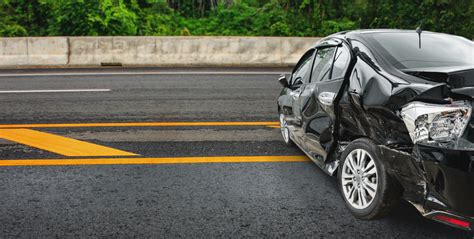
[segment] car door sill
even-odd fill
[[[322,170],[327,174],[331,176],[333,175],[333,172],[330,172],[328,169],[327,165],[323,162],[316,159],[308,152],[301,146],[297,143],[295,143],[300,150],[314,163]]]

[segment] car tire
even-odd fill
[[[285,119],[284,114],[280,113],[279,117],[280,123],[280,130],[283,140],[287,146],[292,147],[294,146],[294,143],[291,138],[291,133],[287,126],[287,123]]]
[[[347,207],[356,218],[367,220],[371,220],[380,218],[388,214],[393,208],[397,206],[401,196],[401,188],[397,182],[392,178],[387,173],[376,145],[370,139],[362,138],[351,142],[346,148],[341,156],[338,172],[338,183],[342,197]]]

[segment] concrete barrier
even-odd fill
[[[35,38],[0,38],[0,67],[6,68],[17,67],[40,67],[57,66],[61,67],[88,66],[98,66],[110,63],[119,63],[125,66],[266,66],[289,66],[294,65],[307,48],[313,45],[319,38],[291,37],[43,37]]]
[[[48,38],[0,38],[0,66],[12,67],[19,66],[59,66],[67,64],[68,56],[68,39],[65,37],[52,37]]]

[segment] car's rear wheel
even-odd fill
[[[341,159],[338,176],[339,186],[346,205],[354,216],[358,218],[367,220],[379,218],[384,216],[392,210],[398,203],[401,191],[398,185],[386,172],[382,161],[374,143],[368,139],[358,139],[349,144],[341,156]]]
[[[280,114],[279,118],[280,120],[280,130],[284,141],[286,145],[291,146],[295,145],[291,139],[290,135],[290,131],[287,126],[287,123],[283,114]]]

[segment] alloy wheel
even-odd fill
[[[289,130],[287,126],[287,123],[285,119],[283,114],[280,114],[280,127],[281,133],[285,142],[288,143],[289,143],[290,140],[289,135]]]
[[[342,170],[341,180],[344,197],[351,206],[357,209],[364,209],[370,206],[376,196],[378,184],[378,176],[377,167],[371,155],[365,149],[355,149],[349,153],[344,162]]]

